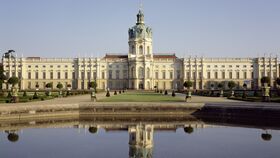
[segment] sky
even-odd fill
[[[134,26],[136,21],[136,16],[140,6],[140,0],[0,0],[0,53],[2,54],[11,49],[15,50],[18,56],[24,56],[59,57],[71,58],[79,56],[82,57],[86,56],[101,57],[108,53],[128,54],[128,28]],[[142,0],[146,25],[152,27],[153,31],[153,53],[175,53],[179,57],[199,56],[212,57],[255,57],[272,54],[273,56],[280,55],[280,0]]]

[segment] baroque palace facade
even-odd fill
[[[188,58],[179,58],[174,54],[153,54],[152,29],[144,24],[144,13],[139,9],[136,25],[129,29],[128,33],[129,37],[128,43],[129,50],[127,55],[106,54],[103,58],[76,58],[66,59],[31,57],[19,58],[10,53],[5,53],[2,58],[2,62],[5,73],[8,77],[15,76],[20,79],[19,85],[20,89],[35,89],[38,84],[40,89],[44,89],[46,84],[52,82],[55,89],[58,83],[62,83],[65,87],[70,84],[73,89],[88,89],[88,83],[92,81],[97,81],[97,89],[142,89],[149,90],[155,88],[156,85],[158,89],[182,89],[184,81],[189,80],[193,82],[193,89],[199,90],[210,89],[213,84],[216,88],[218,82],[225,82],[225,86],[228,81],[235,81],[240,89],[245,82],[250,89],[257,89],[261,86],[260,79],[264,76],[269,76],[271,80],[270,86],[275,87],[275,80],[279,75],[279,63],[278,58],[267,57],[255,58],[206,58],[202,57]]]

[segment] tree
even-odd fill
[[[228,83],[228,87],[232,90],[235,86],[236,88],[236,83],[233,81],[229,81]]]
[[[62,89],[63,87],[63,85],[59,82],[56,87],[59,89]]]
[[[12,85],[14,87],[17,83],[18,85],[19,79],[17,77],[13,76],[14,77],[11,77],[8,79],[8,83]]]
[[[266,76],[265,76],[261,78],[261,82],[263,86],[264,85],[270,83],[270,78]]]
[[[15,133],[9,133],[7,137],[10,142],[17,142],[19,138],[19,136]]]
[[[272,139],[272,135],[267,133],[263,133],[261,136],[264,141],[270,141]]]
[[[97,84],[96,82],[92,81],[93,82],[89,82],[89,87],[94,89],[95,90],[96,90]]]
[[[45,87],[48,88],[52,88],[53,87],[53,83],[51,82],[49,83],[47,83]]]
[[[193,85],[192,81],[185,81],[183,85],[185,87],[188,89],[191,89],[189,88],[193,86]]]
[[[220,83],[216,86],[220,89],[223,89],[224,85],[223,83]]]
[[[189,126],[187,127],[186,128],[185,126],[184,131],[189,134],[193,133],[194,130],[193,127]]]
[[[279,87],[280,85],[280,80],[279,76],[276,80],[276,83]]]
[[[98,129],[97,127],[89,127],[88,131],[93,134],[97,133]]]

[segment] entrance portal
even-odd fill
[[[143,88],[144,90],[144,86],[143,83],[139,83],[139,84],[138,88],[142,90]]]

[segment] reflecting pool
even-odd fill
[[[157,117],[151,118],[135,118],[131,117],[123,118],[108,117],[106,118],[83,118],[44,120],[12,121],[0,122],[0,157],[11,158],[19,157],[24,158],[67,158],[71,157],[88,158],[96,157],[105,158],[125,158],[123,157],[134,158],[150,157],[157,158],[183,158],[187,157],[196,158],[208,157],[219,158],[238,158],[242,157],[267,158],[274,158],[279,157],[280,151],[280,133],[278,125],[269,126],[244,124],[243,122],[238,123],[236,120],[232,124],[228,119],[226,125],[224,121],[210,120],[189,116],[187,117],[167,117],[161,118]]]

